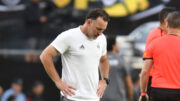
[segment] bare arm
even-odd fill
[[[128,77],[125,77],[125,80],[128,94],[129,100],[129,101],[133,101],[133,86],[132,81],[130,76],[126,76]]]
[[[149,59],[150,60],[145,60],[144,63],[140,76],[140,84],[141,92],[146,92],[147,83],[148,77],[149,72],[151,67],[153,63],[153,61]]]
[[[108,78],[109,76],[109,63],[107,55],[103,56],[102,56],[100,60],[100,71],[102,78]]]
[[[144,63],[140,76],[140,86],[141,92],[146,92],[147,86],[148,75],[151,67],[152,67],[153,63],[154,62],[150,59],[146,60],[145,59]],[[140,101],[141,101],[142,97],[140,97]]]
[[[53,46],[49,45],[42,53],[40,56],[40,59],[46,71],[49,76],[53,81],[56,85],[58,89],[62,91],[65,97],[67,96],[67,94],[71,96],[72,95],[74,95],[74,92],[70,89],[74,89],[75,91],[75,88],[67,84],[61,80],[55,68],[53,61],[53,57],[57,56],[58,54],[58,52]]]
[[[104,78],[109,78],[109,62],[107,56],[107,55],[103,56],[102,56],[100,60],[100,69],[101,77]],[[97,95],[101,98],[102,97],[107,86],[106,81],[104,80],[100,80],[99,83],[97,91]]]
[[[52,46],[50,45],[41,53],[40,58],[40,59],[46,71],[49,76],[53,81],[55,83],[61,82],[61,80],[55,68],[53,61],[53,57],[57,56],[58,54],[57,50]]]

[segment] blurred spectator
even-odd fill
[[[118,44],[116,42],[116,37],[115,37],[112,36],[107,38],[108,55],[110,66],[110,73],[109,77],[111,81],[107,88],[101,101],[133,101],[133,86],[131,78],[129,69],[128,68],[125,64],[125,61],[118,55],[119,49]],[[128,95],[128,99],[127,97]]]
[[[10,96],[7,101],[17,101],[15,99],[17,98],[14,96]]]
[[[3,89],[1,85],[0,88],[0,101],[1,101],[1,97],[3,93]]]
[[[8,98],[9,100],[11,96],[15,96],[16,98],[15,97],[16,101],[26,101],[26,97],[25,96],[22,92],[23,80],[21,78],[17,78],[15,79],[14,79],[11,85],[11,88],[5,91],[3,95],[2,94],[2,98],[1,101],[8,101]],[[11,99],[10,101],[12,101]]]
[[[140,93],[140,89],[139,76],[137,79],[136,77],[133,81],[133,101],[138,101],[139,99]]]
[[[43,83],[39,81],[36,81],[33,85],[32,89],[32,93],[27,99],[27,101],[45,101],[42,96],[43,95],[44,87]]]
[[[40,0],[29,0],[31,1],[27,3],[24,13],[24,18],[27,32],[26,35],[27,33],[26,39],[27,37],[27,48],[32,49],[39,49],[41,41],[42,31],[43,25],[47,20],[46,16],[43,15],[43,12],[41,8],[40,7]],[[38,56],[35,54],[27,54],[25,57],[26,62],[37,62],[38,60]]]

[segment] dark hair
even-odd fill
[[[117,44],[116,43],[116,36],[107,36],[107,49],[108,51],[112,51],[113,49],[113,45]]]
[[[23,81],[22,78],[14,78],[12,82],[12,83],[20,85],[23,85]]]
[[[176,11],[176,9],[172,7],[168,7],[164,8],[160,11],[159,16],[159,20],[162,25],[164,21],[167,17],[168,15],[168,14],[174,11]]]
[[[110,20],[108,15],[104,10],[99,8],[96,8],[92,10],[87,14],[86,19],[86,20],[89,19],[95,20],[99,17],[102,17],[104,21],[108,21],[107,22]]]
[[[168,14],[167,18],[168,26],[171,28],[180,28],[180,12],[176,11],[174,12],[173,12],[169,14]]]
[[[33,85],[33,87],[37,87],[39,85],[44,85],[41,81],[37,80],[39,81],[35,81]]]

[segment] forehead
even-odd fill
[[[97,28],[98,27],[105,29],[107,26],[108,22],[103,20],[103,18],[102,17],[98,17],[95,21],[94,19],[94,24],[95,22]]]

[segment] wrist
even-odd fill
[[[62,80],[57,80],[59,81],[54,81],[55,84],[61,84],[62,82]]]
[[[105,81],[107,85],[110,83],[110,79],[108,78],[102,78],[104,79],[101,79]]]
[[[141,92],[141,96],[146,96],[146,92]]]

